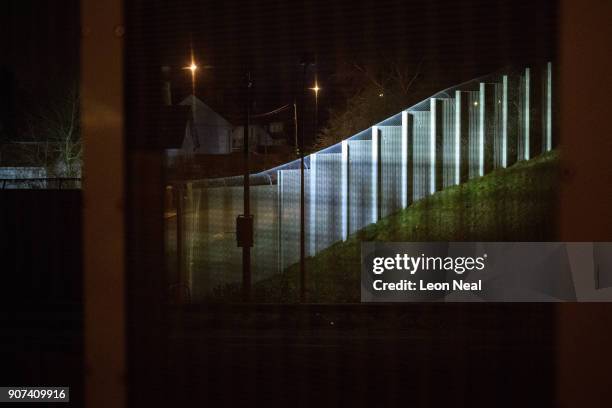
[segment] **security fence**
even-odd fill
[[[437,191],[484,175],[498,168],[505,168],[521,160],[528,160],[553,148],[552,63],[540,66],[501,72],[467,82],[439,93],[337,144],[305,157],[305,234],[306,256],[312,256],[365,227]],[[228,178],[191,181],[177,187],[181,215],[167,222],[167,245],[177,250],[175,267],[170,268],[175,278],[183,281],[193,301],[199,301],[225,285],[241,282],[241,249],[236,246],[236,217],[243,212],[243,177]],[[251,210],[254,217],[254,246],[252,250],[252,280],[256,282],[272,277],[300,260],[300,160],[295,161],[250,176]]]
[[[81,189],[81,178],[0,178],[0,190],[19,189],[39,189],[62,190]]]

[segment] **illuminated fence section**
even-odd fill
[[[455,108],[456,100],[446,98],[437,100],[440,106],[437,121],[437,125],[441,134],[442,160],[442,184],[443,188],[459,184],[459,175],[460,149],[459,138],[456,132],[455,123]]]
[[[379,126],[380,136],[380,174],[379,178],[380,184],[380,203],[379,201],[380,216],[385,217],[402,208],[402,151],[402,126]]]
[[[520,160],[528,160],[538,155],[547,149],[548,139],[548,130],[546,127],[547,119],[547,80],[548,74],[546,69],[541,72],[532,68],[525,68],[520,77],[519,106],[519,115],[520,127],[518,147]],[[552,143],[552,131],[551,133],[551,145]]]
[[[349,234],[356,232],[372,222],[372,193],[371,189],[372,183],[372,145],[371,140],[352,140],[348,142],[348,168],[349,172],[348,179],[348,210]]]
[[[342,191],[340,187],[342,172],[341,166],[342,162],[341,153],[314,154],[311,158],[310,181],[310,194],[309,223],[310,253],[314,255],[342,238],[342,224],[343,220],[342,207]]]
[[[304,173],[305,255],[313,256],[370,224],[440,190],[484,175],[495,168],[504,168],[554,148],[553,67],[549,64],[504,72],[473,80],[439,93],[335,145],[306,157]],[[218,291],[242,281],[242,250],[236,243],[236,217],[243,213],[243,178],[237,177],[182,182],[170,188],[176,208],[166,212],[166,244],[168,257],[169,283],[188,288],[191,301],[197,302]],[[251,212],[254,218],[254,244],[252,250],[252,282],[257,282],[282,272],[300,261],[300,161],[292,161],[274,169],[252,175],[250,179]]]
[[[545,139],[545,147],[546,151],[550,151],[554,147],[553,134],[553,72],[552,63],[548,62],[546,65],[545,74]]]
[[[430,111],[413,111],[409,113],[413,116],[413,161],[414,165],[413,180],[413,200],[415,201],[423,198],[433,192],[432,155],[434,153],[432,147],[430,129]]]
[[[184,220],[185,242],[184,248],[185,254],[184,273],[189,277],[192,300],[197,301],[207,295],[211,290],[233,282],[240,282],[241,276],[241,249],[236,247],[235,224],[235,217],[242,212],[243,195],[242,187],[236,186],[208,187],[195,185],[186,196],[186,202],[192,201],[192,204],[185,206]]]
[[[482,153],[480,139],[480,124],[481,120],[479,104],[480,106],[480,92],[470,91],[467,95],[469,124],[468,129],[468,157],[469,177],[470,179],[481,176],[481,168],[480,166]]]
[[[278,186],[271,181],[269,185],[255,185],[251,187],[251,207],[254,218],[254,244],[252,251],[253,281],[257,281],[269,277],[277,272],[278,268],[279,246],[279,205]],[[241,207],[238,213],[242,213]]]
[[[300,255],[300,170],[282,170],[278,171],[279,239],[279,265],[282,270],[299,261]]]
[[[528,93],[529,85],[529,77],[524,73],[519,76],[518,108],[518,114],[519,118],[517,147],[518,151],[518,160],[525,160],[529,158],[528,142],[529,136],[529,113],[528,115],[529,107]]]
[[[480,116],[480,132],[479,136],[480,140],[481,157],[480,168],[481,175],[489,173],[495,168],[502,167],[502,160],[504,148],[503,139],[502,125],[501,121],[502,117],[502,103],[503,97],[501,84],[493,83],[480,83],[480,96],[479,100]]]
[[[393,213],[402,208],[402,157],[403,153],[402,138],[402,126],[379,126],[380,134],[381,138],[380,145],[381,150],[380,155],[380,201],[379,205],[380,211],[380,216],[384,217]]]

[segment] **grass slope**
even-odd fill
[[[360,242],[365,241],[545,241],[556,239],[556,220],[558,189],[558,158],[556,152],[550,152],[532,160],[520,162],[509,168],[494,171],[487,175],[458,186],[451,187],[412,204],[407,208],[359,231],[344,242],[339,242],[306,260],[308,302],[336,303],[341,302],[360,302]],[[299,265],[290,266],[285,272],[254,284],[253,297],[255,302],[296,302],[299,298]],[[236,301],[240,300],[240,285],[227,285],[216,290],[211,300]]]

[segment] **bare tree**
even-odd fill
[[[44,161],[48,174],[60,177],[80,177],[81,173],[82,153],[82,147],[80,129],[80,101],[77,84],[66,89],[37,112],[31,116],[30,123],[31,138],[41,146],[45,146],[44,150]],[[37,152],[37,158],[41,160],[41,153]]]
[[[422,60],[415,64],[399,58],[382,58],[376,58],[374,63],[364,64],[353,62],[344,66],[336,76],[339,87],[347,90],[344,105],[330,109],[328,121],[317,137],[316,148],[322,148],[338,142],[407,107],[417,80],[421,75]]]

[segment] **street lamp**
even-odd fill
[[[185,70],[189,70],[191,73],[192,95],[192,119],[195,123],[196,117],[196,111],[195,113],[196,106],[195,101],[196,103],[196,95],[195,97],[196,90],[195,79],[196,73],[198,66],[195,60],[193,49],[191,49],[191,53],[190,64],[182,68]]]
[[[321,89],[318,84],[318,82],[315,78],[315,81],[314,86],[309,89],[315,92],[315,126],[314,133],[315,131],[315,136],[316,138],[316,133],[318,129],[318,96],[319,92]]]
[[[308,56],[304,56],[300,63],[303,69],[302,84],[301,111],[302,123],[299,141],[300,165],[300,302],[306,303],[306,281],[305,258],[305,180],[304,151],[305,147],[304,143],[305,123],[304,118],[306,98],[306,78],[309,66],[315,65],[314,61]],[[315,80],[315,96],[318,96],[319,87]]]
[[[321,89],[318,85],[318,83],[316,80],[314,86],[309,89],[313,90],[315,93],[315,97],[318,97],[318,94]]]
[[[195,60],[193,49],[192,47],[190,54],[190,64],[182,68],[191,71],[192,77],[193,78],[195,77],[195,73],[198,68],[198,66]]]

